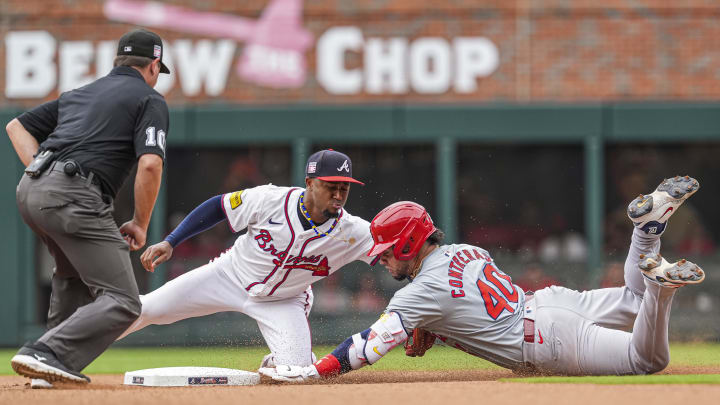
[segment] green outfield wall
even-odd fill
[[[421,105],[331,106],[246,107],[225,105],[172,108],[168,147],[184,147],[286,145],[292,149],[292,179],[297,185],[302,182],[305,161],[315,143],[330,143],[368,145],[423,144],[435,148],[435,184],[428,185],[436,195],[435,219],[446,232],[450,241],[458,241],[458,207],[456,194],[457,160],[458,148],[465,144],[501,145],[516,144],[573,144],[582,147],[584,164],[584,226],[588,249],[587,271],[594,272],[601,267],[603,259],[603,232],[605,183],[605,151],[609,145],[628,143],[720,143],[720,103],[676,103],[610,104],[579,105],[507,105],[469,106],[459,105],[425,106]],[[33,238],[17,213],[14,190],[23,169],[6,137],[0,144],[0,255],[3,267],[3,280],[0,284],[0,345],[12,346],[37,335],[43,328],[34,319],[36,300]],[[166,186],[164,186],[153,216],[149,240],[160,240],[166,227]],[[0,110],[0,122],[6,123],[20,112],[13,110]],[[153,289],[165,280],[161,269],[151,277]],[[191,340],[199,342],[206,338],[202,333],[195,333]]]

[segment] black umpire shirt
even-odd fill
[[[20,115],[18,119],[26,130],[40,143],[40,150],[56,150],[58,161],[75,160],[86,176],[91,172],[99,178],[104,192],[114,197],[140,156],[149,153],[156,154],[165,159],[166,138],[169,128],[169,114],[167,105],[162,95],[149,86],[138,71],[132,67],[120,66],[114,68],[108,75],[80,88],[61,94],[58,99],[45,103]]]

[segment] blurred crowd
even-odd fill
[[[639,194],[651,192],[666,175],[690,173],[701,181],[701,191],[674,214],[663,237],[663,254],[670,258],[686,257],[706,266],[717,264],[717,230],[709,225],[720,219],[714,208],[720,201],[720,193],[712,192],[712,179],[720,174],[714,162],[720,146],[636,145],[611,147],[606,152],[605,216],[604,229],[605,256],[603,269],[588,269],[584,219],[585,204],[583,155],[581,146],[522,146],[470,145],[459,148],[457,185],[459,242],[474,244],[490,251],[500,269],[511,275],[522,289],[532,291],[555,284],[581,289],[623,286],[623,265],[633,227],[626,215],[627,204]],[[193,208],[212,196],[264,184],[291,185],[290,174],[291,150],[287,148],[174,150],[168,171],[167,232],[175,228]],[[367,186],[352,188],[346,209],[369,220],[388,203],[403,199],[412,199],[428,207],[434,207],[434,153],[431,147],[406,147],[385,148],[351,147],[338,148],[352,156],[355,171]],[[370,271],[362,264],[338,272],[313,286],[315,293],[314,314],[341,314],[349,311],[375,313],[382,311],[393,292],[402,286],[387,275],[380,265]],[[223,223],[180,244],[167,266],[167,278],[171,279],[206,263],[231,246],[237,236]],[[716,294],[698,290],[697,294],[679,302],[707,309],[720,302]],[[46,269],[39,277],[39,289],[48,290],[53,262],[44,249],[39,249],[39,268]],[[138,265],[136,271],[142,291],[148,291],[147,275]],[[117,211],[118,217],[131,214]]]
[[[521,146],[469,145],[458,150],[458,222],[460,241],[485,248],[492,254],[501,269],[508,273],[522,289],[532,291],[556,284],[581,289],[623,286],[623,264],[633,227],[626,215],[627,204],[641,192],[648,193],[668,174],[695,174],[703,184],[712,184],[701,176],[707,172],[707,163],[701,159],[712,155],[705,151],[687,150],[681,156],[692,154],[697,159],[672,158],[678,155],[676,146],[653,147],[647,146],[612,147],[607,151],[605,197],[605,265],[599,270],[589,271],[585,264],[588,256],[584,225],[584,174],[582,146]],[[177,161],[192,162],[192,166],[174,167],[170,178],[169,229],[174,228],[193,207],[213,195],[269,183],[289,185],[290,150],[249,149],[241,151],[183,151],[191,156],[179,156]],[[412,199],[430,207],[434,206],[433,193],[434,164],[432,148],[410,147],[383,148],[347,147],[341,149],[353,157],[355,171],[368,185],[352,189],[346,209],[369,220],[386,204],[401,199]],[[323,314],[381,311],[394,291],[402,285],[388,277],[381,267],[371,270],[358,266],[336,273],[314,286],[316,299],[313,311]],[[709,232],[696,204],[708,203],[702,198],[693,198],[675,214],[663,238],[663,252],[670,257],[712,257],[716,252],[715,236]],[[229,247],[236,237],[222,224],[187,241],[178,247],[168,269],[168,277],[173,278],[208,261]],[[176,180],[188,184],[198,184],[198,188],[191,191],[186,188],[172,186]],[[706,200],[720,197],[707,192]]]

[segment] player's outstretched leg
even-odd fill
[[[642,257],[638,267],[641,273],[645,278],[646,289],[641,307],[634,325],[630,345],[630,358],[634,373],[640,374],[658,372],[665,368],[670,360],[668,337],[669,320],[672,300],[677,288],[689,284],[697,284],[703,281],[705,276],[703,271],[696,265],[686,260],[681,260],[674,263],[667,262],[660,254]]]
[[[674,263],[670,263],[658,253],[650,255],[641,255],[640,258],[639,268],[641,272],[645,277],[653,282],[661,285],[667,287],[677,288],[689,284],[697,284],[702,282],[705,277],[704,271],[697,265],[684,259],[678,261]]]
[[[117,338],[118,340],[149,325],[158,325],[171,324],[180,320],[228,311],[241,312],[248,295],[239,283],[228,277],[223,269],[227,267],[231,259],[229,255],[222,255],[209,263],[186,273],[168,282],[159,288],[148,294],[141,296],[142,309],[140,317],[121,335]]]
[[[625,264],[625,282],[627,287],[637,295],[642,295],[645,290],[644,278],[638,270],[641,255],[650,256],[660,253],[660,235],[665,231],[668,219],[675,213],[682,203],[699,189],[699,182],[688,176],[676,176],[665,180],[650,194],[642,194],[632,201],[627,208],[627,214],[635,227],[632,237],[632,241]]]

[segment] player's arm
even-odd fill
[[[218,195],[207,200],[194,209],[162,242],[151,246],[142,254],[141,261],[146,270],[153,272],[156,266],[170,259],[174,248],[184,241],[200,233],[213,227],[219,223],[227,220],[222,204],[223,195]]]
[[[213,227],[218,223],[226,221],[232,231],[236,232],[245,228],[253,221],[254,217],[261,208],[263,201],[264,190],[263,186],[216,196],[209,199],[193,210],[171,234],[166,237],[164,241],[148,247],[141,257],[141,261],[145,269],[152,272],[156,266],[170,259],[174,247],[193,236]]]
[[[279,381],[295,382],[321,378],[331,378],[365,366],[374,364],[395,347],[403,343],[408,339],[408,335],[403,326],[401,318],[397,312],[390,312],[385,314],[368,329],[347,339],[342,343],[331,353],[320,359],[313,364],[307,367],[279,365],[274,368],[261,368],[258,372]]]

